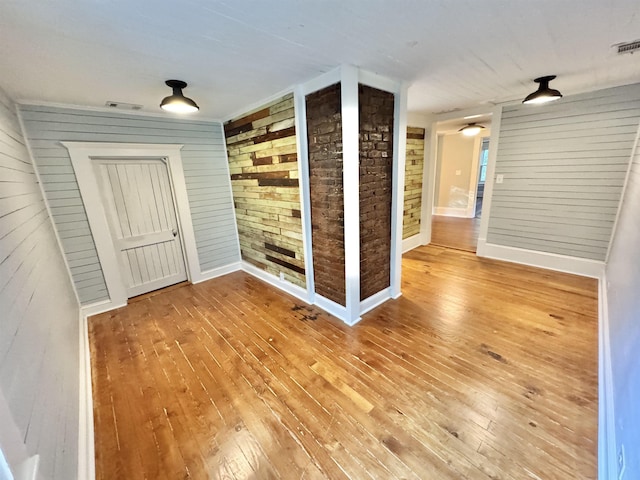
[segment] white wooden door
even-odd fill
[[[179,233],[170,181],[166,164],[162,159],[119,159],[115,160],[101,159],[94,162],[107,219],[116,250],[119,256],[122,275],[127,287],[127,297],[131,297],[183,281],[187,279],[184,257]]]

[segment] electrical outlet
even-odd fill
[[[624,445],[621,445],[620,450],[618,454],[618,480],[623,480],[624,475],[626,466]]]
[[[502,174],[498,174],[496,177],[496,183],[498,184],[502,184],[504,179],[504,175]]]
[[[285,280],[284,273],[285,272],[280,272],[279,277],[280,281],[284,281]]]

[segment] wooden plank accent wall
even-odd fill
[[[424,160],[425,129],[417,127],[407,127],[407,140],[406,153],[405,176],[403,223],[403,239],[404,239],[420,234],[421,214],[421,203]]]
[[[306,288],[300,204],[300,190],[298,180],[297,138],[294,123],[293,95],[289,94],[258,109],[231,120],[224,125],[242,259],[278,277],[282,271],[286,280],[301,287]]]
[[[568,97],[544,106],[519,105],[504,107],[501,121],[495,173],[504,175],[504,183],[494,185],[487,239],[488,243],[601,261],[605,260],[624,182],[640,118],[640,84],[636,84]]]
[[[359,136],[360,184],[359,188],[360,202],[360,299],[364,300],[390,286],[391,238],[391,221],[393,150],[394,94],[361,84],[359,88]]]
[[[42,194],[32,162],[27,151],[14,103],[0,90],[0,311],[0,395],[6,400],[13,422],[19,431],[29,455],[40,454],[40,474],[42,478],[77,478],[78,455],[79,373],[79,308]],[[9,424],[0,427],[0,437],[8,431]]]
[[[221,125],[211,122],[178,119],[40,106],[21,106],[25,127],[42,180],[44,190],[52,210],[53,219],[60,236],[81,303],[88,304],[107,299],[108,294],[84,207],[68,152],[59,142],[66,141],[165,144],[184,144],[181,154],[201,270],[206,271],[238,261],[239,256]]]
[[[343,166],[342,147],[341,94],[341,84],[336,84],[306,95],[306,112],[309,158],[309,165],[314,281],[316,293],[341,305],[346,306],[344,219]]]

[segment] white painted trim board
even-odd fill
[[[95,480],[95,474],[94,420],[93,413],[93,403],[91,369],[90,348],[88,332],[88,316],[85,312],[81,310],[79,316],[79,413],[78,436],[78,479]]]
[[[375,294],[360,302],[360,315],[364,315],[366,313],[374,309],[380,305],[393,298],[391,294],[393,288],[389,287]]]
[[[477,255],[483,257],[526,265],[541,268],[567,273],[594,278],[600,278],[603,274],[605,266],[604,262],[585,259],[544,252],[530,250],[487,243],[485,238],[480,238],[478,244]]]
[[[499,133],[501,128],[502,110],[502,106],[496,106],[493,111],[492,118],[491,133],[489,143],[489,151],[483,198],[482,212],[480,224],[479,239],[486,239],[488,234],[489,222],[491,213],[492,199],[495,180],[495,174],[497,157],[497,153],[499,146]],[[480,240],[478,243],[478,252],[480,252]]]
[[[417,234],[407,238],[402,241],[402,252],[403,254],[418,247],[423,245],[422,238],[423,238],[421,234]]]
[[[190,282],[194,284],[200,283],[223,276],[236,271],[242,270],[242,261],[238,261],[226,265],[205,271],[201,272],[200,277],[195,281]]]
[[[336,317],[342,321],[349,326],[353,326],[361,320],[360,315],[355,318],[349,317],[346,307],[343,306],[321,295],[317,294],[315,296],[314,304],[326,312]]]
[[[315,294],[315,288],[313,258],[310,187],[307,128],[306,115],[306,98],[301,87],[297,86],[294,92],[294,100],[295,124],[297,144],[299,188],[303,244],[303,248],[305,265],[305,274],[306,286],[310,301],[313,302]]]
[[[299,299],[310,305],[311,303],[308,293],[305,289],[285,280],[282,280],[276,276],[261,269],[244,260],[241,263],[241,270],[277,288],[282,291]]]
[[[359,115],[359,108],[358,69],[352,66],[344,65],[341,69],[341,109],[342,127],[344,222],[345,292],[347,320],[348,324],[359,317],[360,305],[360,217],[359,206],[360,198]]]
[[[606,272],[605,271],[599,280],[598,296],[599,300],[598,304],[599,310],[598,335],[599,340],[598,345],[598,400],[598,478],[602,480],[617,479],[617,452],[615,426],[615,411],[609,327],[608,302]]]
[[[92,164],[92,158],[130,158],[143,157],[166,158],[169,176],[171,182],[184,255],[188,279],[193,282],[199,281],[201,277],[199,262],[180,152],[182,145],[164,144],[139,144],[76,142],[60,142],[68,149],[76,176],[104,276],[111,303],[119,306],[127,302],[127,293],[116,250],[106,218],[105,210],[100,196],[97,179]]]
[[[403,231],[404,207],[405,173],[407,141],[407,108],[408,86],[405,82],[397,85],[394,97],[393,155],[392,164],[392,194],[390,259],[390,277],[389,298],[395,298],[401,294],[401,284],[403,243],[402,239]]]

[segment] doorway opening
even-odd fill
[[[431,231],[431,243],[461,250],[476,252],[480,226],[488,159],[491,114],[475,116],[472,121],[485,127],[475,136],[465,136],[459,130],[469,122],[469,118],[458,118],[437,123],[437,148]]]
[[[204,279],[200,268],[180,151],[183,145],[165,144],[130,144],[91,142],[61,142],[69,151],[101,268],[109,294],[109,300],[85,307],[86,312],[95,313],[125,306],[128,298],[186,280],[196,282]]]
[[[485,185],[488,161],[489,153],[489,138],[485,136],[482,140],[479,158],[478,175],[478,180],[476,194],[475,214],[474,217],[479,219],[481,217],[484,194],[484,189]]]

